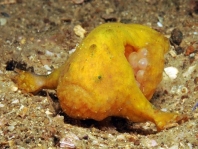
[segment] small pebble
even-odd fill
[[[169,52],[169,53],[174,59],[177,55],[176,51],[175,51],[171,49]]]
[[[5,105],[1,103],[0,104],[0,108],[6,107],[5,106]]]
[[[173,67],[167,67],[165,68],[164,69],[164,70],[168,77],[172,80],[177,78],[177,76],[178,72],[179,72],[177,68]]]
[[[125,141],[126,139],[124,135],[122,134],[120,135],[118,135],[117,138],[118,141]]]
[[[55,56],[55,54],[53,52],[46,50],[45,53],[47,56]]]
[[[12,126],[8,126],[8,130],[11,131],[13,131],[15,128],[15,126],[11,125]]]
[[[14,99],[12,102],[12,104],[20,103],[19,102],[19,100],[18,99]]]
[[[74,27],[74,30],[75,34],[81,38],[84,38],[86,31],[84,28],[81,27],[83,26],[77,25]]]
[[[0,18],[0,26],[4,26],[7,22],[8,21],[4,18]]]
[[[23,118],[26,116],[29,110],[29,108],[23,105],[21,105],[19,110],[18,111],[17,115]]]
[[[44,68],[49,71],[51,71],[51,69],[48,65],[44,65]]]
[[[166,112],[167,112],[167,109],[166,108],[162,108],[161,111]]]
[[[196,53],[198,47],[198,43],[197,42],[193,42],[186,48],[185,55],[186,56],[188,56],[193,53]]]
[[[171,33],[171,37],[170,38],[171,42],[177,45],[181,45],[180,44],[182,41],[183,37],[183,33],[178,29],[174,29]]]
[[[158,145],[158,144],[155,140],[151,140],[151,146],[153,147]]]
[[[70,55],[76,51],[76,48],[73,48],[75,49],[71,49],[69,52],[69,56]]]
[[[187,143],[187,144],[189,148],[189,149],[193,149],[193,145],[191,143]]]
[[[14,85],[13,85],[10,87],[11,91],[16,92],[18,89],[18,87]]]
[[[198,33],[198,32],[193,32],[194,35],[197,35]]]
[[[50,115],[54,114],[48,110],[50,109],[47,109],[45,113],[45,114]]]
[[[192,52],[189,56],[189,62],[192,63],[194,62],[195,58],[195,54],[193,53]]]
[[[175,50],[177,54],[178,55],[182,54],[184,51],[185,50],[181,47],[179,46],[175,48]]]
[[[17,64],[17,62],[13,60],[9,60],[11,61],[7,61],[6,64],[6,69],[7,71],[11,71],[14,70]]]
[[[157,22],[158,27],[163,27],[163,24],[161,22]]]

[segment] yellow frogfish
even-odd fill
[[[146,26],[135,24],[107,23],[99,26],[89,33],[85,39],[77,46],[76,50],[68,59],[63,66],[55,70],[49,75],[38,75],[24,71],[19,71],[13,80],[17,84],[19,88],[27,92],[35,93],[44,88],[51,89],[57,89],[57,94],[62,110],[71,117],[82,119],[93,119],[99,121],[111,116],[116,116],[126,118],[134,122],[141,122],[150,121],[155,123],[158,130],[164,129],[168,126],[181,120],[185,119],[185,116],[175,113],[164,112],[157,109],[149,102],[154,93],[157,86],[162,79],[162,75],[164,66],[164,54],[169,50],[169,43],[168,39],[158,32]]]

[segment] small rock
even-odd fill
[[[29,108],[24,106],[25,105],[21,105],[21,106],[17,114],[18,115],[23,118],[26,116],[29,110]]]
[[[157,22],[158,27],[163,27],[163,24],[161,22]]]
[[[184,51],[185,50],[181,47],[179,46],[175,48],[175,50],[177,54],[178,55],[183,53]]]
[[[4,26],[7,22],[8,21],[4,18],[0,18],[0,26]]]
[[[15,128],[15,126],[11,125],[12,126],[8,126],[8,130],[11,131],[13,131]]]
[[[176,79],[177,77],[178,72],[179,72],[177,68],[173,67],[167,67],[165,68],[164,69],[164,70],[167,76],[172,80]]]
[[[69,55],[70,55],[76,51],[76,48],[73,49],[72,48],[69,52],[68,50]]]
[[[188,56],[193,53],[196,53],[197,51],[198,46],[198,42],[192,42],[191,45],[190,45],[186,48],[185,55],[186,56]]]
[[[183,33],[178,29],[174,29],[171,33],[171,35],[170,39],[173,44],[180,45],[180,44],[182,41],[183,37]]]
[[[44,65],[44,68],[49,71],[51,71],[51,67],[50,69],[49,65]]]
[[[18,99],[14,99],[12,102],[12,104],[16,104],[20,102],[19,101]]]
[[[6,107],[5,106],[5,105],[1,103],[0,104],[0,108]]]
[[[169,52],[170,55],[174,58],[177,56],[176,51],[175,51],[171,49]]]
[[[75,34],[81,38],[84,38],[86,31],[84,28],[81,27],[83,26],[77,25],[74,27],[74,30]]]
[[[14,85],[11,85],[10,89],[12,90],[10,91],[16,92],[18,89],[18,87]]]
[[[126,139],[124,135],[122,134],[120,135],[118,135],[117,138],[118,141],[125,141]]]

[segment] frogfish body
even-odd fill
[[[160,33],[146,26],[134,24],[110,23],[106,23],[94,29],[79,45],[74,53],[69,58],[64,65],[47,76],[41,76],[33,74],[29,72],[19,71],[19,74],[15,76],[14,80],[21,90],[34,93],[44,88],[57,88],[57,93],[62,110],[68,115],[74,118],[102,120],[107,117],[112,116],[117,116],[126,118],[134,122],[141,122],[150,121],[154,122],[159,130],[166,128],[170,124],[178,121],[184,119],[185,116],[175,113],[163,112],[155,108],[149,101],[150,100],[162,78],[162,74],[164,66],[164,54],[169,50],[169,41]]]

